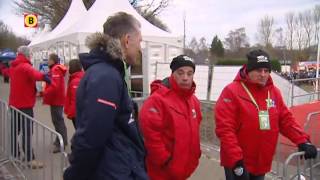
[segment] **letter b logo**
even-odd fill
[[[24,17],[24,26],[27,27],[33,27],[33,28],[37,27],[38,22],[37,15],[35,14],[25,14]]]

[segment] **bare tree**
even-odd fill
[[[61,21],[68,9],[71,3],[71,0],[49,0],[51,1],[43,0],[15,0],[14,3],[16,5],[17,9],[17,14],[26,13],[35,13],[39,15],[39,21],[41,26],[44,26],[44,24],[49,24],[52,28],[56,27],[59,22]]]
[[[201,39],[200,37],[199,44],[199,52],[197,54],[197,59],[200,59],[201,61],[205,61],[205,59],[208,59],[209,53],[209,49],[205,38],[203,36]]]
[[[30,41],[25,38],[19,37],[16,36],[7,25],[0,20],[0,49],[3,48],[10,48],[14,50],[16,50],[18,46],[22,45],[26,45],[30,43]]]
[[[142,14],[146,15],[144,16],[145,18],[149,16],[157,16],[165,9],[169,6],[169,4],[170,0],[160,0],[162,1],[157,0],[153,0],[149,1],[148,2],[143,4],[142,1],[144,0],[131,0],[131,4],[139,11],[143,13]]]
[[[311,12],[307,10],[308,11],[305,11],[302,15],[303,17],[302,22],[306,36],[305,47],[309,49],[311,45],[312,31],[312,27],[313,29],[312,24],[313,24],[312,20],[312,16]]]
[[[289,12],[291,13],[286,14],[286,18],[287,32],[287,36],[288,46],[291,52],[293,49],[293,43],[294,27],[294,22],[295,14],[293,12]]]
[[[68,10],[70,6],[72,0],[13,0],[16,7],[17,14],[26,13],[35,13],[39,15],[40,26],[44,27],[44,24],[49,24],[53,29],[57,26],[64,16]],[[169,6],[170,0],[153,0],[149,3],[145,3],[144,4],[145,0],[128,0],[131,4],[144,18],[154,25],[164,30],[168,31],[168,27],[157,17],[165,9]],[[83,0],[84,4],[88,10],[96,0]]]
[[[314,36],[315,34],[314,39],[316,44],[318,44],[319,38],[320,22],[320,5],[316,5],[313,10],[313,16],[314,32]]]
[[[276,29],[275,29],[274,33],[274,37],[273,35],[275,42],[275,46],[277,47],[284,48],[285,46],[285,38],[283,34],[283,29],[284,28],[280,27]]]
[[[193,37],[187,47],[189,49],[191,49],[196,55],[199,51],[199,44],[196,38],[194,37]]]
[[[274,19],[273,17],[265,16],[259,21],[258,28],[258,36],[260,40],[265,47],[272,46],[271,38],[272,38],[273,29]]]
[[[236,29],[233,31],[231,30],[228,34],[227,38],[225,38],[225,44],[228,48],[229,49],[234,52],[239,50],[239,49],[243,47],[247,47],[249,46],[248,39],[247,34],[246,36],[245,28],[243,27]]]
[[[304,18],[302,13],[297,13],[299,14],[295,17],[294,22],[294,30],[297,44],[299,52],[303,49],[303,45],[305,40],[305,35],[303,31],[303,24]]]

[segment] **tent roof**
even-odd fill
[[[30,46],[36,45],[37,44],[43,42],[43,40],[47,38],[48,34],[49,34],[51,29],[50,25],[46,24],[45,25],[45,26],[42,31],[41,31],[34,37],[29,45]]]
[[[77,20],[79,20],[87,11],[84,5],[82,0],[72,0],[72,2],[68,11],[64,17],[55,29],[51,32],[49,37],[47,38],[50,39],[54,38],[58,35],[64,31],[68,28],[75,24]]]
[[[31,42],[30,46],[38,44],[46,41],[52,39],[56,38],[56,37],[68,28],[75,24],[76,21],[84,15],[87,11],[82,1],[83,0],[72,0],[71,4],[67,12],[63,18],[57,26],[51,32],[47,33],[42,33],[42,32]]]
[[[97,0],[88,11],[86,9],[83,4],[82,0],[72,0],[71,4],[68,11],[65,16],[54,30],[47,34],[45,34],[39,38],[34,42],[31,43],[30,47],[39,47],[48,48],[53,43],[66,40],[72,42],[83,44],[86,37],[89,34],[103,31],[103,25],[107,18],[114,13],[122,11],[131,14],[138,19],[141,24],[141,32],[144,40],[148,41],[157,42],[162,42],[167,44],[171,44],[180,47],[181,41],[182,36],[175,35],[162,30],[155,26],[150,23],[139,14],[131,5],[128,0]]]
[[[133,15],[135,17],[140,21],[141,25],[142,36],[147,36],[170,37],[177,37],[177,35],[174,35],[162,30],[155,26],[150,23],[139,14],[131,5],[128,0],[97,0],[88,11],[85,16],[79,19],[75,25],[69,28],[59,36],[61,37],[69,34],[83,32],[87,33],[102,32],[103,30],[103,25],[107,18],[108,17],[113,14],[120,11],[126,12]]]

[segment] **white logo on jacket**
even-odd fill
[[[130,124],[136,120],[133,118],[133,114],[131,112],[130,118],[128,122],[128,124]]]
[[[194,118],[198,117],[197,116],[195,109],[192,109],[192,117]]]

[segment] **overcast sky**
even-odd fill
[[[163,13],[162,18],[173,32],[183,34],[183,14],[184,8],[186,13],[186,34],[189,41],[194,35],[198,39],[201,37],[205,37],[210,44],[215,34],[217,34],[222,41],[230,31],[241,27],[245,27],[251,43],[255,43],[258,23],[259,20],[266,15],[274,17],[276,27],[285,26],[285,14],[289,12],[301,12],[312,9],[316,4],[320,4],[320,0],[241,0],[172,0],[174,1],[170,7]]]
[[[241,0],[170,0],[172,1],[169,7],[161,14],[161,18],[168,26],[171,31],[176,34],[183,35],[183,12],[186,11],[186,30],[187,40],[189,40],[193,37],[199,38],[204,36],[209,44],[216,33],[223,41],[230,30],[242,27],[246,28],[247,35],[249,36],[251,44],[256,42],[257,25],[259,20],[266,15],[274,17],[276,27],[284,26],[285,14],[289,12],[300,12],[312,9],[316,4],[320,4],[320,0]],[[0,0],[0,19],[2,20],[11,27],[13,31],[19,35],[25,35],[29,37],[34,30],[29,28],[25,28],[23,22],[23,15],[16,16],[12,7],[12,0]]]
[[[13,32],[20,36],[22,36],[31,37],[33,32],[35,32],[35,30],[31,28],[25,28],[24,25],[24,16],[22,12],[20,15],[16,15],[15,13],[15,9],[13,7],[13,0],[0,0],[0,20],[1,20],[10,27]]]

